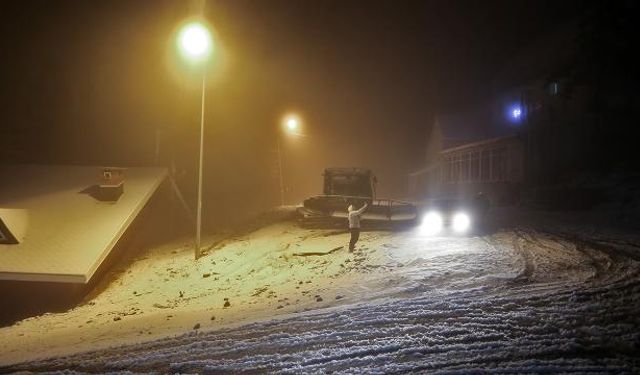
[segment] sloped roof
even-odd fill
[[[518,130],[516,126],[497,116],[481,111],[471,111],[466,113],[442,115],[436,116],[436,123],[439,127],[442,135],[442,150],[480,141],[512,135],[516,134]]]
[[[88,187],[98,183],[102,168],[85,166],[21,166],[0,166],[0,213],[18,240],[18,244],[0,244],[0,280],[9,280],[87,283],[154,192],[166,175],[166,170],[161,168],[129,168],[126,172],[124,192],[116,203],[100,202],[85,192]]]

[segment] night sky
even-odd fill
[[[216,50],[208,74],[206,109],[205,198],[212,204],[220,200],[242,207],[246,204],[265,205],[277,203],[277,179],[275,149],[279,118],[288,111],[295,111],[303,117],[306,139],[283,139],[285,176],[290,204],[321,191],[321,171],[328,166],[363,166],[373,168],[379,178],[379,193],[398,198],[406,194],[406,173],[422,166],[424,145],[433,116],[479,104],[490,90],[491,80],[520,48],[579,13],[584,3],[572,1],[237,1],[206,1],[204,14],[216,31]],[[199,106],[197,75],[178,64],[171,45],[176,26],[199,9],[200,1],[1,1],[0,125],[18,135],[16,161],[42,163],[152,165],[156,130],[162,129],[162,161],[166,166],[172,157],[185,173],[181,181],[188,194],[196,177]]]

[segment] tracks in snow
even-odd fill
[[[398,281],[405,275],[407,280],[388,286],[396,291],[377,303],[365,303],[297,315],[284,319],[258,323],[206,333],[195,332],[149,343],[30,363],[13,367],[8,370],[60,370],[72,368],[78,371],[97,372],[129,370],[139,372],[260,372],[305,373],[344,372],[380,373],[399,372],[460,373],[491,371],[513,373],[565,373],[640,372],[640,359],[636,354],[640,349],[640,261],[628,255],[629,249],[621,250],[582,238],[574,238],[558,234],[521,229],[517,231],[463,243],[475,248],[426,258],[395,270]],[[511,276],[490,284],[484,277],[495,271]],[[449,274],[445,267],[460,268],[457,273]],[[417,279],[421,270],[425,273],[422,279]]]

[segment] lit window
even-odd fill
[[[553,96],[555,96],[559,94],[559,83],[557,82],[553,82],[549,84],[549,94]]]

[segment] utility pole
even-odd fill
[[[280,138],[278,135],[277,142],[278,166],[279,172],[280,197],[280,202],[281,206],[284,206],[284,190],[283,175],[282,162],[281,149],[280,142]]]

